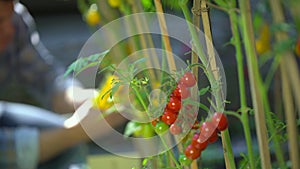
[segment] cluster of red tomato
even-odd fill
[[[203,122],[201,126],[200,127],[200,133],[196,132],[193,137],[190,146],[189,144],[185,150],[185,153],[186,157],[192,160],[196,159],[201,156],[201,151],[202,151],[207,147],[208,143],[214,143],[218,138],[218,132],[225,130],[228,126],[227,118],[226,117],[223,113],[217,112],[215,112],[210,122],[209,121]]]
[[[170,132],[175,135],[180,133],[182,132],[182,128],[174,122],[175,122],[177,118],[182,105],[182,99],[186,99],[187,98],[191,95],[190,92],[189,88],[193,87],[196,83],[196,79],[192,72],[186,72],[179,80],[177,85],[176,87],[171,94],[170,97],[169,101],[166,106],[163,114],[160,118],[160,120],[158,119],[152,121],[152,125],[155,126],[155,130],[157,134],[160,134],[166,131],[169,127],[170,125]]]

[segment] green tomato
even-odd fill
[[[179,157],[179,161],[182,166],[187,166],[191,164],[192,162],[193,161],[185,156],[187,155],[181,154]]]
[[[141,2],[144,7],[147,8],[151,8],[152,4],[151,0],[142,0]]]
[[[143,124],[142,127],[142,133],[143,131],[142,136],[145,138],[149,138],[153,136],[154,136],[155,132],[154,134],[154,130],[150,123],[146,124]]]
[[[155,129],[156,133],[160,135],[167,131],[169,127],[167,124],[161,121],[157,123],[155,127]]]

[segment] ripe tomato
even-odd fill
[[[152,125],[155,127],[157,123],[158,121],[159,123],[159,119],[155,119],[151,121]]]
[[[165,109],[165,111],[163,115],[161,116],[161,120],[167,124],[170,125],[174,123],[175,122],[178,115],[172,111],[167,109]]]
[[[194,75],[192,74],[194,73],[188,72],[187,72],[180,78],[179,83],[185,85],[187,87],[191,87],[195,85],[196,83],[196,79]]]
[[[221,131],[225,130],[228,126],[228,122],[226,117],[223,113],[218,112],[214,113],[214,114],[212,118],[212,122],[216,127],[219,131]]]
[[[201,155],[201,151],[200,150],[195,148],[195,147],[191,145],[187,145],[189,146],[185,149],[185,153],[186,157],[192,160],[196,159]]]
[[[170,127],[170,132],[174,135],[180,134],[182,132],[182,128],[174,123],[174,125],[173,123]]]
[[[296,55],[300,57],[300,36],[299,36],[295,46],[295,51]]]
[[[190,96],[190,92],[188,88],[185,86],[181,84],[180,83],[172,93],[173,95],[174,96],[180,99],[185,99],[189,97]]]
[[[201,135],[197,133],[197,135],[196,133],[192,139],[192,140],[191,144],[196,148],[202,151],[203,150],[207,147],[208,143],[208,140],[203,137],[203,135]]]
[[[179,157],[179,161],[181,165],[186,166],[190,165],[192,162],[193,161],[185,156],[186,155],[181,154]]]
[[[160,122],[157,123],[155,127],[155,129],[156,133],[160,135],[164,133],[164,131],[165,133],[167,129],[168,131],[169,126],[165,123],[160,121]]]
[[[208,140],[208,143],[213,143],[217,141],[218,137],[217,131],[215,129],[215,131]]]
[[[177,97],[171,96],[169,101],[167,105],[167,107],[168,109],[173,111],[174,112],[179,112],[179,111],[181,107],[181,102]]]
[[[216,128],[214,124],[212,122],[208,121],[209,122],[203,122],[200,128],[201,128],[200,131],[201,129],[200,133],[200,137],[202,135],[205,139],[209,139],[213,134],[215,132]]]

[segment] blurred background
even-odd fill
[[[73,62],[77,57],[82,47],[88,38],[92,35],[93,31],[83,20],[82,16],[77,7],[77,1],[73,0],[44,0],[40,1],[36,0],[20,0],[28,9],[34,18],[36,22],[37,29],[40,34],[41,39],[44,44],[52,54],[66,66]],[[223,13],[212,8],[211,13],[211,19],[213,36],[216,50],[217,50],[221,59],[225,70],[227,81],[227,99],[231,102],[227,105],[227,109],[232,110],[237,110],[239,107],[238,83],[236,69],[236,64],[233,47],[229,45],[223,45],[230,41],[231,35],[228,17]],[[233,148],[235,153],[246,152],[246,147],[243,138],[238,138],[238,136],[244,137],[243,136],[240,123],[235,119],[229,116],[230,126],[230,133],[235,133],[232,137],[234,147]],[[203,152],[203,160],[207,162],[210,161],[212,166],[216,166],[216,162],[221,162],[220,167],[224,167],[223,161],[217,158],[223,158],[222,153],[222,149],[220,139],[219,142],[210,146],[210,147],[207,151]],[[95,156],[91,156],[90,161],[94,164],[108,162],[111,166],[118,157],[108,156],[101,158],[96,158]],[[91,144],[89,151],[93,154],[107,154],[106,152]],[[118,160],[122,163],[137,163],[137,161],[120,158]],[[119,167],[113,166],[114,169]],[[240,156],[240,153],[235,155]],[[256,141],[253,142],[257,145]],[[247,86],[246,89],[250,89]],[[255,132],[254,128],[252,131]]]

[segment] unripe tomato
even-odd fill
[[[167,131],[169,127],[168,125],[163,122],[161,122],[161,121],[157,123],[155,127],[155,129],[156,133],[160,135]]]
[[[85,16],[86,21],[89,25],[94,26],[100,23],[100,15],[97,10],[97,8],[90,7],[90,8],[87,12]],[[97,4],[92,4],[95,5]]]
[[[143,138],[149,138],[153,136],[154,136],[155,132],[152,127],[150,123],[149,124],[147,123],[148,124],[143,124],[142,127],[142,134]]]
[[[181,154],[179,157],[179,161],[181,165],[186,166],[190,165],[192,162],[193,161],[185,156],[186,155]]]
[[[108,0],[108,3],[111,7],[116,8],[120,6],[121,4],[121,0]]]

